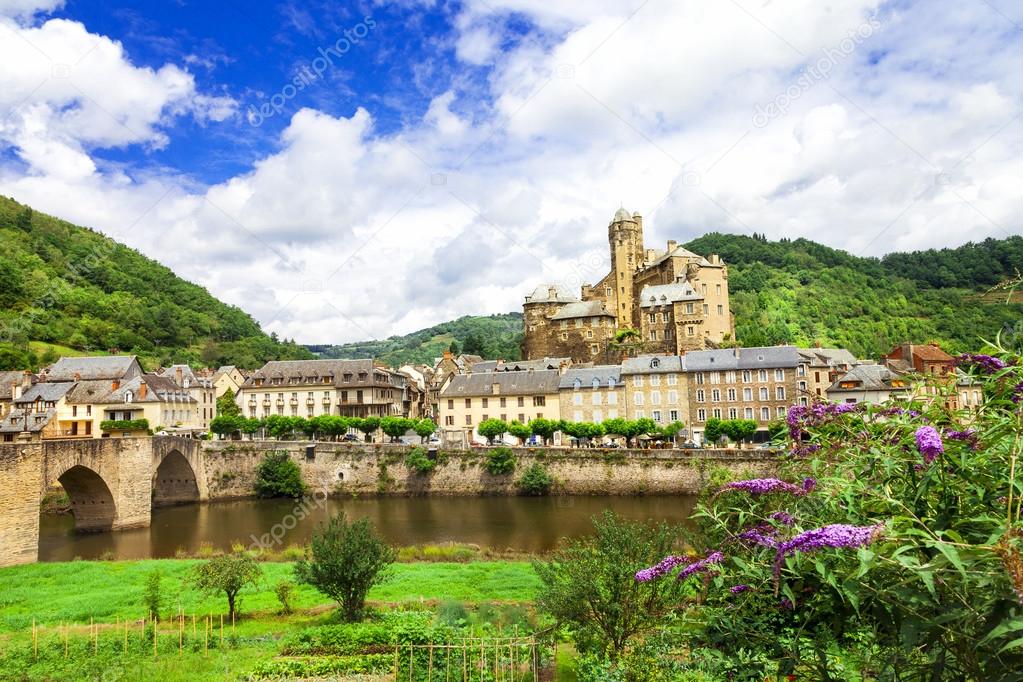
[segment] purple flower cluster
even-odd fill
[[[977,430],[973,428],[968,428],[962,431],[956,430],[948,430],[944,432],[944,436],[945,440],[954,441],[958,441],[966,443],[974,450],[977,448],[979,437]]]
[[[752,590],[751,586],[744,584],[739,584],[733,586],[729,588],[730,594],[739,594],[748,591]]]
[[[806,479],[802,487],[773,478],[753,479],[732,482],[725,485],[720,492],[728,490],[737,490],[746,492],[753,495],[761,495],[771,493],[785,493],[800,496],[812,490],[816,483],[813,479]],[[808,481],[814,482],[808,487]]]
[[[786,526],[792,526],[796,523],[794,517],[786,511],[777,511],[769,515],[771,519],[779,522]]]
[[[795,405],[789,408],[786,416],[786,420],[791,438],[795,441],[799,441],[805,433],[805,427],[819,425],[833,417],[860,409],[858,404],[846,403],[833,403],[820,401],[809,406]]]
[[[924,426],[917,429],[915,433],[915,437],[917,448],[923,456],[925,463],[930,464],[939,456],[944,453],[944,446],[939,432],[934,428],[930,426]]]
[[[896,406],[894,407],[886,408],[878,413],[882,416],[897,416],[906,415],[913,419],[920,417],[920,413],[915,410],[907,410],[901,407]]]
[[[638,571],[635,575],[635,580],[639,582],[648,582],[666,575],[672,571],[676,566],[686,564],[690,561],[687,557],[679,556],[668,556],[656,565],[652,567]]]
[[[789,540],[778,544],[776,564],[780,565],[781,559],[799,552],[809,552],[824,548],[857,548],[867,546],[877,538],[883,528],[883,524],[868,526],[856,526],[845,524],[832,524],[800,533]]]
[[[984,354],[962,354],[956,358],[957,365],[968,365],[976,368],[988,374],[992,374],[1006,368],[1009,365],[1004,361],[998,358]]]
[[[1023,400],[1023,382],[1021,382],[1014,387],[1013,392],[1011,399],[1013,403],[1020,404]]]
[[[724,558],[723,552],[718,551],[714,551],[704,558],[688,565],[679,572],[677,579],[681,581],[698,572],[704,572],[710,569],[713,564],[720,563]]]
[[[777,543],[776,540],[777,531],[767,523],[762,523],[735,536],[736,541],[747,543],[751,543],[767,547],[775,547]]]

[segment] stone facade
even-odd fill
[[[622,376],[625,387],[626,412],[629,419],[649,418],[661,427],[676,422],[691,423],[689,412],[689,397],[687,389],[687,377],[684,372],[684,357],[675,356],[644,356],[626,359],[622,366]]]
[[[568,369],[562,376],[559,388],[559,397],[561,417],[567,421],[600,423],[606,419],[626,417],[625,393],[619,365]]]
[[[669,241],[665,252],[644,248],[642,216],[620,209],[608,225],[611,271],[594,285],[583,285],[580,298],[559,285],[542,285],[526,298],[523,308],[525,331],[523,356],[530,359],[546,356],[567,355],[577,362],[613,363],[623,355],[619,344],[614,343],[616,332],[633,329],[640,337],[633,344],[645,352],[677,354],[715,346],[733,336],[734,326],[730,310],[727,268],[717,255],[700,256]]]

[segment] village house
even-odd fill
[[[859,362],[851,352],[845,349],[816,347],[807,349],[798,349],[803,367],[797,380],[797,397],[807,400],[799,400],[800,404],[827,399],[828,390],[842,374],[846,373]]]
[[[236,396],[245,380],[245,375],[236,367],[232,365],[222,366],[214,371],[212,380],[215,394],[215,399],[220,399],[229,389]]]
[[[210,422],[216,417],[216,391],[214,383],[214,377],[206,374],[198,374],[187,365],[181,364],[176,364],[162,370],[159,375],[172,381],[180,388],[189,394],[195,401],[195,407],[196,413],[190,422],[197,423],[202,430],[208,431]]]
[[[440,392],[439,407],[440,427],[447,443],[478,443],[485,442],[476,429],[481,422],[491,418],[526,423],[537,418],[556,420],[561,419],[559,392],[561,372],[555,369],[535,370],[529,369],[524,371],[471,373],[452,376]]]
[[[805,376],[806,368],[798,349],[793,346],[778,346],[691,351],[684,356],[684,367],[687,374],[690,410],[690,430],[695,440],[701,441],[708,419],[745,419],[756,421],[758,434],[754,440],[767,440],[770,423],[786,417],[788,407],[796,402],[806,404],[807,396],[797,396],[797,380]]]
[[[676,422],[687,422],[689,399],[684,369],[687,356],[672,355],[668,356],[643,356],[625,359],[621,366],[621,377],[624,385],[625,417],[632,420],[650,418],[660,427]]]
[[[835,381],[826,391],[826,398],[833,402],[878,404],[891,400],[907,398],[911,390],[909,382],[901,375],[897,374],[886,366],[878,364],[860,364],[852,367],[846,372],[837,377]]]
[[[624,383],[621,378],[622,368],[617,365],[601,365],[589,367],[577,367],[569,368],[560,376],[559,387],[560,417],[568,421],[600,423],[606,419],[625,418],[626,411]]]
[[[338,415],[364,418],[369,417],[404,416],[404,392],[407,384],[404,375],[376,365],[370,359],[350,360],[318,360],[270,361],[247,377],[235,399],[245,415],[254,418],[264,418],[273,415],[299,416],[309,418],[321,415]]]
[[[942,397],[948,409],[955,410],[959,408],[959,393],[957,389],[959,379],[954,358],[943,350],[936,343],[924,344],[901,343],[882,358],[882,364],[897,374],[912,380],[915,376],[913,394],[929,402]]]

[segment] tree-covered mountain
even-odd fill
[[[719,253],[728,265],[732,311],[735,317],[737,341],[743,346],[768,345],[788,342],[805,346],[820,343],[848,348],[860,357],[877,357],[901,341],[936,342],[953,352],[979,348],[982,339],[993,340],[1001,330],[1010,342],[1018,344],[1023,340],[1023,305],[1009,291],[995,296],[991,288],[1017,277],[1023,266],[1023,237],[967,244],[958,248],[905,253],[892,253],[881,259],[859,257],[803,239],[770,242],[761,237],[710,233],[685,245],[698,254]]]
[[[487,316],[466,316],[403,336],[393,336],[384,340],[352,343],[337,345],[305,346],[323,358],[375,358],[395,367],[408,363],[430,364],[446,350],[450,348],[458,352],[480,355],[487,359],[517,360],[521,358],[521,344],[523,336],[522,316],[519,312]]]
[[[239,308],[222,303],[201,287],[178,278],[170,269],[92,230],[37,212],[7,197],[0,197],[0,336],[0,369],[35,368],[62,354],[130,353],[139,355],[147,367],[183,361],[194,365],[259,367],[268,359],[312,357],[305,349],[264,334],[256,322]]]

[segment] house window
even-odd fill
[[[452,399],[447,400],[447,405],[448,409],[454,409],[454,400]],[[347,401],[347,392],[343,392],[343,400]]]
[[[746,407],[744,411],[744,418],[750,420],[754,419],[754,411],[752,407]]]
[[[638,375],[634,377],[633,381],[633,385],[636,387],[642,387],[644,384],[643,377],[642,375]]]
[[[545,396],[534,396],[533,401],[533,407],[541,407],[545,406]]]
[[[705,391],[702,389],[700,389],[696,391],[696,401],[701,403],[705,402]]]
[[[592,405],[602,405],[602,395],[598,392],[592,393]]]
[[[777,409],[777,414],[778,418],[785,418],[786,416],[786,408],[783,406],[779,406]]]
[[[634,392],[634,405],[640,406],[644,404],[644,397],[643,393],[639,392]]]
[[[761,421],[770,421],[770,409],[767,407],[761,407]]]
[[[750,383],[752,380],[752,372],[749,370],[744,370],[742,373],[742,381],[745,383]]]
[[[720,372],[711,372],[710,375],[710,384],[719,384],[721,379]]]
[[[669,413],[669,419],[673,422],[678,421],[678,414],[679,414],[677,410],[670,410]]]
[[[704,382],[704,374],[703,372],[699,372],[695,374],[696,382],[698,385],[702,385]]]
[[[760,382],[766,382],[768,379],[768,374],[766,369],[761,369],[758,373],[758,378]]]
[[[749,387],[745,387],[743,390],[743,401],[752,401],[752,389]]]
[[[483,408],[487,408],[488,406],[488,398],[482,398],[482,406]]]
[[[465,422],[467,426],[471,426],[472,424],[472,416],[470,415],[466,415],[465,418]]]
[[[785,400],[785,386],[776,386],[776,400]]]
[[[722,417],[722,412],[721,408],[714,408],[712,411],[714,418],[719,419]]]
[[[519,407],[523,407],[525,403],[524,402],[524,397],[520,396],[517,399],[517,406]]]
[[[617,393],[607,393],[607,405],[617,405]]]
[[[711,399],[713,402],[717,402],[721,400],[721,396],[720,389],[714,388],[716,389],[712,389],[711,395]]]
[[[723,305],[719,304],[718,306],[717,304],[717,314],[719,315],[723,315]]]
[[[668,402],[672,404],[677,403],[678,399],[678,392],[674,390],[668,391],[668,399],[667,397]]]
[[[702,422],[706,422],[706,410],[702,408],[697,410],[697,421]]]
[[[591,344],[590,350],[591,354],[595,355],[599,353],[599,348],[598,344]]]
[[[776,369],[775,372],[775,381],[784,381],[784,370],[782,369]]]
[[[736,375],[735,371],[727,371],[725,377],[725,383],[735,383]]]
[[[737,408],[731,407],[733,408],[729,408],[728,412],[729,416],[729,419],[737,419],[738,411],[737,413]]]
[[[464,401],[464,405],[466,408],[470,408],[471,406],[471,398],[466,398]]]
[[[651,404],[660,404],[661,400],[661,395],[659,391],[653,391],[651,394]]]
[[[650,386],[655,387],[659,387],[660,385],[660,376],[656,375],[654,375],[650,377]]]
[[[447,415],[445,418],[445,425],[448,426],[454,426],[454,416],[452,415]]]
[[[505,397],[501,397],[499,401],[500,403],[500,407],[506,407],[506,402],[507,402]]]
[[[657,339],[657,331],[655,330],[651,330],[649,335],[651,341],[656,341]]]
[[[578,393],[573,395],[573,404],[576,405],[582,405],[582,394]]]
[[[728,401],[733,402],[736,400],[736,390],[733,388],[728,388],[727,391]]]
[[[761,401],[765,401],[769,399],[769,392],[767,387],[761,387],[759,391],[759,396]]]
[[[652,417],[655,422],[661,422],[661,411],[659,410],[654,410],[652,413]]]

